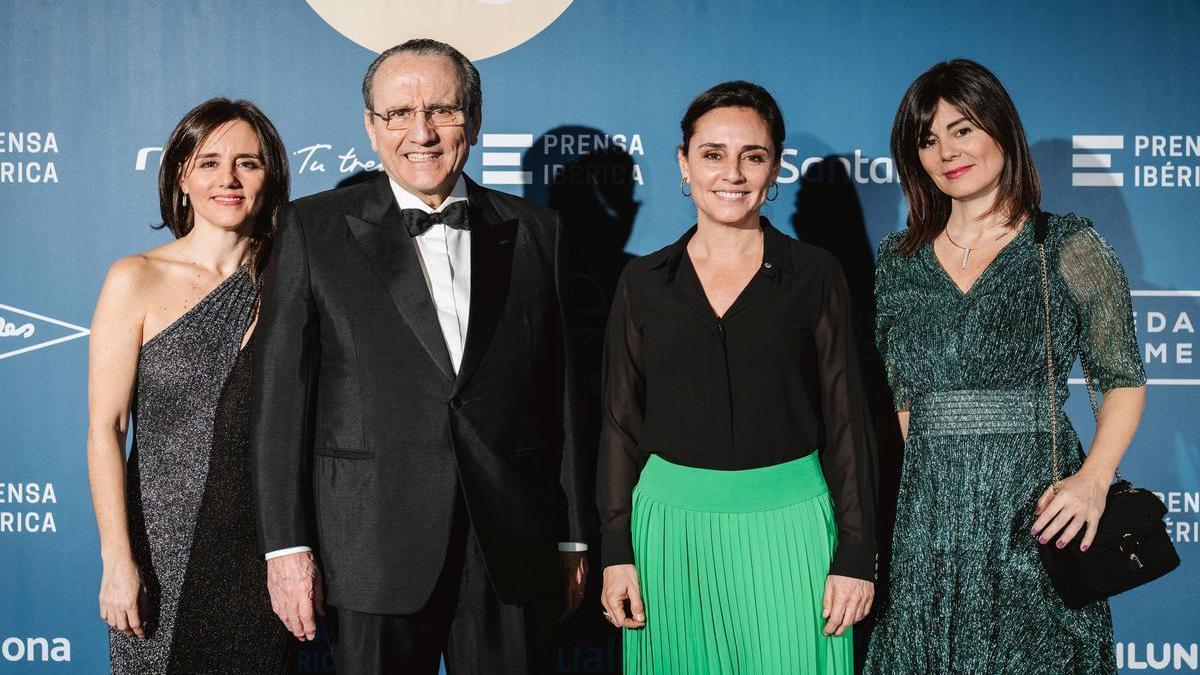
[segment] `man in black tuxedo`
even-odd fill
[[[255,344],[253,431],[255,493],[273,608],[298,639],[313,639],[325,587],[338,673],[435,673],[442,654],[451,673],[524,673],[552,667],[553,630],[563,611],[583,597],[591,469],[578,462],[577,404],[565,292],[569,284],[562,225],[554,212],[474,183],[461,172],[482,124],[479,74],[467,58],[448,44],[414,39],[382,53],[367,71],[363,86],[366,130],[387,174],[375,181],[313,195],[294,202],[283,216],[266,276]]]

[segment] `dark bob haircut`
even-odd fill
[[[731,81],[716,85],[699,95],[688,107],[680,123],[682,134],[682,143],[679,149],[686,154],[698,120],[707,113],[717,108],[736,107],[747,108],[756,112],[768,127],[774,146],[774,160],[777,165],[781,159],[786,130],[782,114],[774,98],[766,89],[756,84],[744,81]]]
[[[945,227],[951,211],[951,198],[939,190],[922,166],[919,155],[920,146],[929,133],[939,100],[944,100],[997,142],[1005,159],[995,203],[985,215],[999,214],[1007,219],[1010,227],[1036,212],[1041,198],[1041,189],[1036,167],[1033,162],[1021,120],[1009,95],[995,75],[978,63],[963,58],[937,64],[919,76],[906,91],[894,119],[890,143],[891,152],[897,164],[900,181],[909,206],[908,228],[899,242],[898,253],[909,256],[935,238]]]
[[[248,263],[253,277],[265,268],[280,208],[289,200],[289,167],[286,149],[273,124],[254,104],[246,100],[232,101],[226,98],[212,98],[191,109],[178,123],[164,147],[158,181],[160,206],[163,223],[158,227],[167,227],[178,238],[185,236],[194,227],[192,208],[185,204],[180,184],[191,167],[195,152],[214,131],[226,123],[237,120],[245,121],[256,133],[265,170],[265,181],[260,199],[263,204],[252,229]]]
[[[458,103],[464,106],[469,114],[477,119],[482,106],[482,95],[480,74],[469,58],[449,44],[428,38],[415,38],[390,48],[381,53],[369,66],[364,76],[362,84],[362,94],[365,107],[374,112],[373,90],[375,74],[381,65],[393,56],[406,53],[421,56],[439,56],[449,59],[454,65],[459,74],[462,100]]]

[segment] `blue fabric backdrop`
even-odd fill
[[[905,208],[888,149],[890,123],[901,94],[914,77],[934,62],[959,55],[980,60],[1005,82],[1022,114],[1045,185],[1045,209],[1088,215],[1117,250],[1128,271],[1149,378],[1148,409],[1124,468],[1130,478],[1164,494],[1170,507],[1169,526],[1184,562],[1181,571],[1113,601],[1118,659],[1125,671],[1193,672],[1200,668],[1196,608],[1200,595],[1200,376],[1193,350],[1200,313],[1197,220],[1200,209],[1200,4],[1184,1],[945,3],[747,1],[726,3],[481,0],[431,3],[412,0],[135,2],[62,0],[54,3],[0,1],[0,672],[95,673],[105,669],[108,648],[96,601],[101,566],[85,466],[87,336],[93,304],[108,265],[116,258],[163,243],[170,234],[149,227],[159,221],[156,196],[158,150],[180,115],[214,94],[253,99],[276,122],[291,153],[294,197],[324,190],[376,163],[362,126],[360,76],[379,48],[422,34],[449,40],[478,58],[484,85],[484,135],[466,167],[469,174],[494,186],[570,209],[573,196],[597,205],[590,235],[637,255],[675,240],[694,212],[679,194],[675,152],[680,114],[692,96],[718,81],[737,78],[761,82],[779,98],[789,129],[780,196],[764,210],[782,229],[841,246],[859,283],[869,283],[870,254],[879,238],[903,225]],[[559,663],[570,672],[605,672],[613,667],[614,636],[599,633],[566,646]],[[604,282],[580,310],[591,342],[607,304]],[[1081,385],[1068,407],[1086,438],[1092,429]],[[309,671],[329,670],[328,660],[313,651],[301,665]],[[589,198],[567,188],[602,184]],[[570,167],[555,182],[555,165]]]

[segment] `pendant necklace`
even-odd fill
[[[958,244],[952,239],[947,228],[942,230],[948,242],[955,247],[963,251],[963,257],[960,265],[960,269],[967,269],[969,261],[969,255],[980,247],[965,247]],[[1002,233],[990,243],[994,243],[999,241],[1011,233],[1011,229]]]

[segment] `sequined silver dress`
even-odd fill
[[[248,462],[248,419],[252,344],[240,348],[259,294],[246,269],[240,268],[167,328],[143,345],[139,356],[134,404],[134,440],[127,473],[127,506],[133,552],[147,589],[146,639],[132,638],[110,629],[111,672],[121,675],[174,673],[253,674],[287,672],[291,639],[271,610],[265,582],[265,564],[256,543]]]

